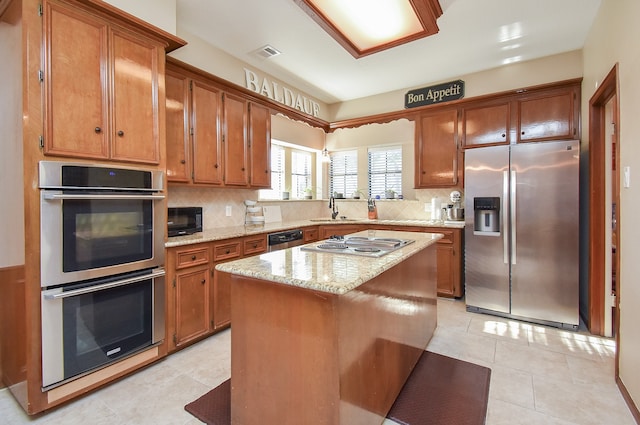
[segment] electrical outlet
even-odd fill
[[[225,213],[227,217],[230,217],[232,214],[232,206],[230,205],[226,205],[225,209]]]

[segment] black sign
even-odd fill
[[[405,98],[405,108],[410,108],[446,102],[448,101],[460,99],[464,97],[464,81],[460,80],[450,82],[413,90],[406,93]]]

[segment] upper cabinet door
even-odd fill
[[[256,187],[271,188],[270,158],[270,146],[271,142],[270,131],[271,115],[269,109],[263,106],[253,103],[249,103],[249,125],[250,161],[251,169],[250,182],[252,187]]]
[[[192,80],[192,116],[193,150],[193,182],[215,185],[223,185],[223,173],[221,143],[221,92],[218,88],[196,80]]]
[[[463,147],[468,148],[490,145],[503,144],[509,144],[510,121],[511,110],[510,103],[508,100],[499,104],[480,105],[464,107],[462,111],[463,118]]]
[[[112,105],[114,118],[114,124],[112,136],[112,158],[127,161],[159,163],[159,142],[158,79],[158,61],[159,51],[164,54],[158,46],[132,33],[113,29],[112,33],[113,99]]]
[[[167,70],[165,76],[167,135],[166,133],[167,169],[167,181],[188,183],[191,177],[190,173],[191,167],[189,149],[189,109],[188,105],[189,99],[189,81],[187,77],[178,73],[174,73]]]
[[[225,185],[230,186],[248,186],[249,182],[248,175],[247,132],[247,104],[246,100],[238,96],[225,93],[223,100],[223,137],[225,173]]]
[[[109,158],[108,74],[108,69],[106,64],[108,44],[108,28],[105,22],[79,10],[52,1],[46,3],[45,24],[46,65],[44,82],[46,94],[44,150],[46,154],[66,156],[75,156],[100,159]]]
[[[519,119],[517,133],[519,142],[527,142],[551,140],[574,139],[579,138],[578,130],[579,102],[578,97],[580,92],[573,86],[564,89],[551,91],[535,95],[528,96],[524,95],[518,102]]]
[[[416,173],[415,182],[417,188],[455,187],[461,184],[462,165],[459,159],[457,140],[458,134],[458,112],[456,108],[433,113],[425,113],[419,116],[416,123]]]
[[[164,102],[164,92],[159,92],[159,75],[164,72],[164,50],[162,45],[132,30],[121,28],[116,22],[105,19],[80,5],[71,6],[62,1],[53,0],[45,2],[45,89],[46,95],[44,149],[44,154],[93,159],[113,159],[122,161],[158,164],[160,160],[160,130],[159,101]]]

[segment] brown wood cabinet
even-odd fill
[[[319,225],[319,239],[326,239],[332,236],[342,236],[364,230],[368,227],[367,225],[345,224],[337,224],[333,225]]]
[[[167,274],[172,294],[169,298],[168,306],[169,316],[175,319],[167,321],[167,333],[170,337],[169,344],[172,348],[179,347],[208,333],[209,329],[209,307],[208,302],[210,290],[209,266],[210,260],[210,249],[208,244],[198,244],[167,251],[167,259],[171,272]]]
[[[462,157],[458,145],[458,132],[459,112],[455,107],[447,109],[422,113],[416,118],[415,151],[416,162],[415,167],[415,182],[416,188],[462,187],[463,171]]]
[[[230,296],[231,290],[228,276],[215,270],[216,264],[262,253],[267,249],[266,233],[239,238],[234,238],[167,249],[167,280],[169,284],[167,299],[167,320],[168,350],[171,352],[182,348],[230,325],[231,315],[230,309],[231,301]]]
[[[580,85],[573,84],[568,86],[536,93],[521,95],[518,100],[518,126],[517,130],[518,142],[527,142],[575,139],[579,138],[580,90]]]
[[[46,99],[45,117],[44,154],[93,159],[103,159],[158,164],[160,160],[160,123],[158,102],[165,99],[159,95],[159,76],[164,73],[164,47],[161,43],[118,25],[84,7],[62,1],[51,0],[44,3],[46,8],[44,21],[45,61],[44,80]]]
[[[318,240],[319,238],[319,227],[317,226],[313,226],[309,227],[303,228],[303,239],[305,243],[313,242]]]
[[[228,92],[215,82],[201,73],[170,63],[167,66],[167,107],[167,152],[175,156],[167,161],[167,180],[172,183],[184,183],[216,187],[267,188],[271,185],[270,160],[270,125],[271,118],[270,109],[257,103],[248,101],[245,97]],[[184,88],[189,88],[185,99]]]
[[[271,114],[268,108],[250,101],[248,110],[249,116],[249,148],[250,182],[250,186],[254,188],[271,188],[271,170],[270,157],[271,135]]]
[[[571,81],[566,83],[553,84],[548,86],[523,90],[519,92],[498,96],[493,96],[464,104],[461,108],[462,118],[462,141],[465,149],[492,145],[559,140],[579,139],[580,95],[580,81]]]
[[[472,104],[462,108],[462,119],[463,147],[467,147],[505,144],[509,144],[511,139],[510,135],[511,127],[511,102],[507,100],[496,103],[491,102],[489,103],[483,102],[476,105]]]
[[[463,241],[464,229],[432,227],[387,225],[381,224],[377,224],[369,227],[372,229],[414,232],[437,233],[443,234],[443,238],[437,241],[436,247],[437,255],[437,284],[438,296],[447,297],[461,297],[464,293],[463,270],[464,264]]]

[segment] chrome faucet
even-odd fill
[[[337,215],[338,217],[339,212],[337,209],[337,208],[334,196],[331,196],[329,202],[329,208],[333,209],[332,210],[332,219],[336,219]]]

